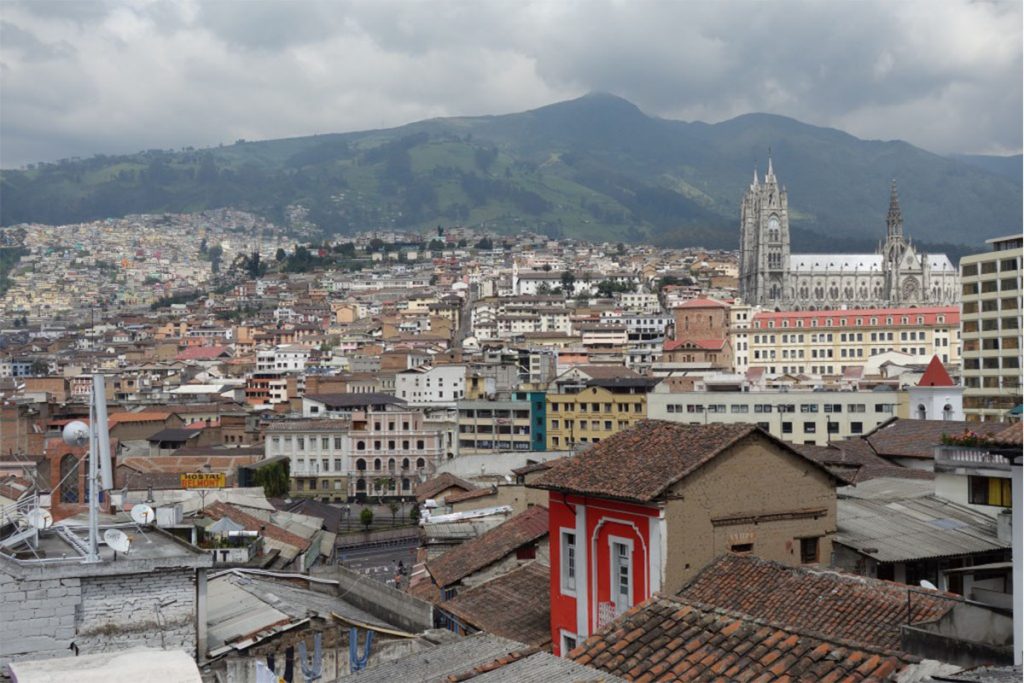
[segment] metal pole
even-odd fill
[[[87,486],[89,521],[89,530],[88,553],[85,559],[85,563],[96,563],[100,561],[98,550],[98,469],[99,445],[98,428],[96,418],[96,399],[94,391],[90,407],[90,420],[88,456],[89,464],[87,478]]]

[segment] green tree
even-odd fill
[[[476,245],[475,245],[477,249],[484,250],[493,250],[493,240],[489,237],[484,236],[481,240],[479,240]]]
[[[253,479],[256,484],[262,486],[266,497],[270,498],[287,496],[290,486],[289,460],[283,459],[255,468]]]
[[[364,507],[360,513],[360,523],[364,525],[365,529],[368,531],[373,522],[374,518],[374,514],[372,509],[368,507]]]
[[[420,516],[420,510],[418,505],[414,505],[410,510],[408,514],[410,521],[414,523],[418,523]]]
[[[392,515],[392,526],[396,525],[396,517],[398,512],[401,508],[400,504],[396,500],[392,500],[388,502],[387,506]]]
[[[47,375],[49,371],[49,366],[47,362],[41,359],[35,359],[31,364],[29,369],[30,375],[38,377]]]
[[[443,251],[445,246],[444,242],[439,239],[432,239],[428,246],[428,250],[432,252],[438,252]]]
[[[571,271],[566,271],[561,274],[561,282],[563,291],[567,293],[570,297],[574,293],[575,289],[576,277]]]
[[[223,254],[223,249],[218,243],[207,249],[207,255],[210,261],[212,272],[216,274],[220,272],[220,270]]]
[[[282,262],[286,259],[287,255],[284,249],[279,247],[276,252],[275,259],[278,263]]]

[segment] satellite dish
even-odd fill
[[[933,583],[927,580],[923,579],[919,581],[919,585],[923,588],[931,590],[940,590]]]
[[[108,547],[116,552],[127,553],[130,547],[130,539],[124,532],[118,529],[107,529],[103,534],[104,540]]]
[[[131,517],[137,524],[146,525],[151,524],[155,517],[155,513],[152,507],[143,503],[132,506],[130,513]]]
[[[37,529],[46,529],[53,525],[53,518],[51,514],[48,510],[40,508],[35,508],[26,513],[25,518],[30,525]]]
[[[63,439],[66,444],[73,447],[80,447],[85,445],[88,440],[89,434],[89,427],[83,422],[75,420],[69,423],[65,426],[62,432]]]

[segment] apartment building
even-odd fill
[[[908,405],[906,391],[733,391],[671,392],[665,384],[659,386],[647,396],[647,414],[649,418],[695,425],[712,424],[756,424],[781,440],[798,444],[826,445],[829,440],[837,440],[865,434],[894,417],[907,417]]]
[[[845,368],[862,366],[873,356],[893,350],[919,357],[923,365],[935,354],[943,363],[954,365],[960,363],[960,310],[956,306],[824,311],[757,312],[752,317],[749,329],[735,328],[730,332],[736,343],[741,342],[740,335],[744,335],[750,351],[746,351],[746,368],[762,368],[768,375],[787,374],[833,375],[842,373]]]
[[[1020,234],[986,241],[992,248],[988,252],[966,256],[961,261],[962,311],[961,323],[963,351],[964,413],[968,421],[997,421],[1005,419],[1006,413],[1022,403],[1022,373],[1020,361],[1021,351],[1022,295],[1021,272],[1024,241]]]
[[[546,405],[544,392],[520,392],[505,400],[464,400],[458,402],[458,455],[508,451],[541,451],[546,449]]]
[[[422,366],[397,373],[395,377],[395,395],[410,405],[445,407],[455,407],[457,401],[465,397],[466,387],[466,365],[445,365],[433,367]]]
[[[647,394],[657,381],[649,378],[626,376],[588,379],[580,386],[565,385],[563,393],[547,393],[547,450],[571,450],[579,445],[597,443],[619,432],[627,429],[646,417]]]
[[[371,496],[409,496],[421,478],[429,475],[445,457],[444,440],[440,431],[425,425],[423,416],[419,411],[352,412],[350,419],[305,419],[274,422],[266,428],[265,457],[286,456],[290,459],[291,495],[313,497],[332,502],[340,502],[351,499],[361,500]]]

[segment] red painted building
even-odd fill
[[[609,438],[580,455],[557,461],[530,486],[549,490],[550,588],[552,646],[554,654],[562,656],[591,634],[656,592],[674,593],[723,552],[751,553],[788,564],[810,564],[829,560],[835,524],[835,478],[821,466],[752,425],[687,425],[649,420]]]

